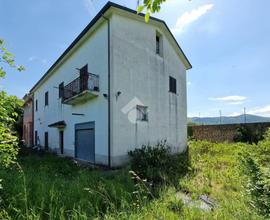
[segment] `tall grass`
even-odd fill
[[[128,168],[114,171],[105,171],[79,167],[71,161],[48,154],[42,156],[35,154],[24,156],[18,160],[22,168],[4,169],[0,170],[0,179],[3,179],[3,188],[0,192],[0,211],[0,219],[118,219],[206,219],[262,219],[250,202],[251,198],[244,188],[248,179],[242,172],[239,154],[251,145],[243,144],[216,144],[203,141],[199,142],[190,142],[189,152],[190,156],[190,163],[189,172],[178,180],[177,186],[167,184],[159,187],[156,193],[151,195],[147,184],[139,184],[142,180],[136,181],[132,179]],[[177,196],[179,191],[187,193],[195,200],[202,194],[206,194],[215,201],[216,207],[211,211],[204,211],[195,207],[185,206]],[[132,173],[137,180],[136,174]]]
[[[20,158],[21,167],[7,170],[0,170],[0,176],[3,177],[3,190],[0,191],[2,200],[1,204],[1,208],[7,212],[12,218],[25,219],[64,219],[69,218],[73,219],[90,217],[101,217],[108,212],[113,213],[120,209],[125,210],[132,201],[132,193],[134,190],[134,185],[128,173],[128,170],[113,171],[109,172],[92,170],[85,168],[80,168],[71,162],[53,155],[48,154],[43,157],[36,155],[32,155]]]

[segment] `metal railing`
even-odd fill
[[[99,76],[91,73],[86,73],[88,74],[83,74],[79,77],[74,80],[65,86],[64,87],[63,101],[64,101],[83,92],[84,91],[88,90],[91,91],[99,91]]]

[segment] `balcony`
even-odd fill
[[[87,72],[79,75],[81,76],[77,78],[65,86],[64,87],[62,100],[63,104],[74,105],[88,101],[90,99],[97,97],[99,93],[99,76],[91,73]]]

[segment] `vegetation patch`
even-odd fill
[[[157,144],[153,146],[149,145],[144,145],[141,147],[129,152],[129,155],[131,159],[130,163],[131,165],[131,170],[135,172],[139,176],[144,179],[148,182],[155,185],[162,184],[171,184],[176,185],[180,177],[185,175],[188,171],[189,163],[188,149],[185,153],[173,153],[171,147],[164,141],[162,141],[157,143]]]
[[[51,154],[24,153],[20,155],[18,162],[21,166],[15,165],[11,168],[1,168],[0,173],[3,188],[0,192],[1,199],[0,206],[0,218],[7,219],[149,219],[258,219],[269,218],[269,178],[267,169],[270,157],[269,133],[265,140],[253,145],[243,143],[223,144],[210,143],[205,141],[190,141],[188,163],[184,163],[180,155],[172,155],[166,144],[159,144],[156,149],[147,145],[141,150],[134,150],[131,166],[121,170],[105,171],[79,167],[71,160],[63,159]],[[216,204],[212,210],[205,210],[196,205],[186,205],[178,194],[187,195],[191,200],[190,204],[194,204],[203,196],[211,199]],[[173,175],[177,176],[173,182],[169,180]]]

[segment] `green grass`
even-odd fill
[[[20,157],[19,161],[24,174],[18,169],[0,170],[0,179],[3,179],[3,188],[0,192],[3,201],[0,208],[6,212],[5,218],[18,219],[89,219],[97,218],[104,219],[231,219],[262,219],[249,203],[250,199],[244,188],[246,180],[243,174],[238,154],[249,145],[239,144],[214,144],[206,142],[190,142],[191,167],[188,175],[180,179],[177,189],[169,185],[159,188],[159,196],[150,200],[146,192],[138,189],[131,179],[127,168],[122,170],[110,171],[93,170],[84,168],[80,168],[70,161],[48,154],[41,157],[36,154]],[[186,207],[175,197],[178,190],[188,192],[195,199],[202,194],[207,194],[217,203],[217,207],[212,211],[206,212],[196,208]],[[25,174],[26,186],[25,188],[23,179]],[[24,188],[28,193],[25,199]]]

